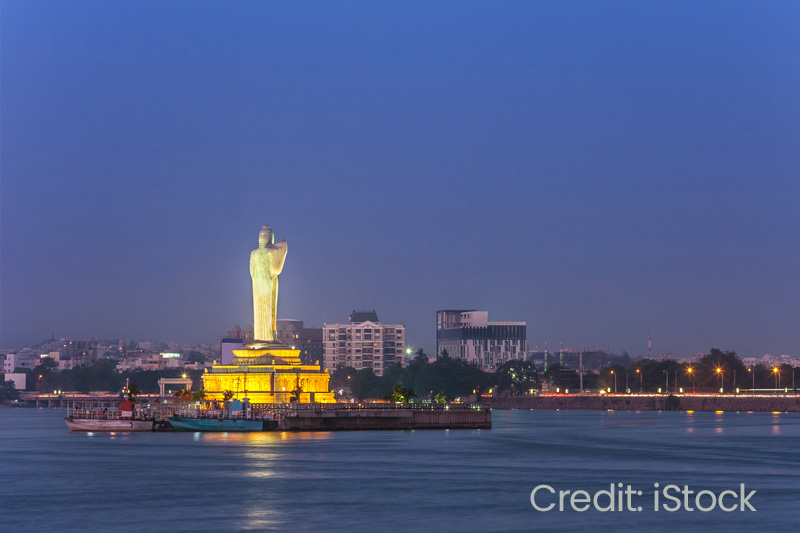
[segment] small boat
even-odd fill
[[[154,421],[152,417],[144,417],[136,408],[135,402],[129,401],[123,401],[118,403],[118,409],[104,409],[100,410],[90,409],[73,409],[64,420],[69,429],[74,432],[138,432],[153,431]]]
[[[171,425],[178,431],[196,431],[219,432],[240,432],[267,431],[275,429],[278,423],[272,418],[256,419],[228,418],[211,418],[179,417],[175,416],[168,419]]]
[[[274,414],[264,409],[257,409],[250,406],[248,400],[242,401],[236,400],[226,401],[222,409],[198,410],[188,413],[182,413],[168,418],[170,424],[175,430],[182,431],[233,432],[271,431],[277,428],[277,421]]]
[[[113,419],[71,418],[67,417],[65,421],[70,430],[74,432],[141,432],[153,430],[154,420],[149,420]]]

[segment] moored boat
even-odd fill
[[[75,409],[70,411],[64,420],[69,429],[74,432],[136,432],[153,431],[154,419],[149,416],[145,416],[143,412],[137,408],[137,403],[130,401],[123,401],[118,403],[118,409]]]
[[[72,418],[66,417],[65,421],[70,430],[74,432],[140,432],[153,430],[154,420],[111,419],[83,418]]]
[[[233,400],[226,402],[218,409],[201,409],[177,414],[168,418],[169,422],[173,428],[179,431],[234,432],[242,432],[265,431],[276,429],[277,425],[275,414],[263,408],[252,408],[247,399],[243,401]]]
[[[276,422],[273,418],[255,419],[227,418],[207,418],[185,417],[170,417],[169,422],[177,431],[198,431],[221,432],[239,432],[268,431],[276,428]]]

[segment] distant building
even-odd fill
[[[5,374],[14,373],[16,368],[31,369],[40,364],[41,356],[40,354],[28,350],[15,353],[8,353],[4,362],[4,370]]]
[[[537,369],[544,370],[556,363],[565,368],[580,369],[582,363],[584,371],[598,371],[611,363],[610,355],[607,349],[595,349],[579,351],[577,350],[560,348],[559,350],[550,352],[546,351],[533,350],[527,353],[527,360],[531,362]]]
[[[116,366],[116,371],[122,373],[136,370],[142,367],[142,357],[126,357],[126,358],[118,362]]]
[[[91,339],[85,339],[80,341],[72,341],[62,340],[61,345],[56,348],[60,353],[59,367],[63,369],[73,368],[77,366],[89,366],[97,360],[97,350],[98,342]],[[63,366],[60,362],[64,362]]]
[[[25,390],[26,386],[27,374],[23,373],[15,373],[5,373],[3,376],[4,381],[9,382],[13,382],[15,386],[16,390],[21,391]]]
[[[300,350],[300,355],[301,361],[305,364],[321,364],[324,358],[323,336],[323,332],[322,328],[305,328],[303,321],[299,320],[283,319],[277,321],[277,340],[292,346]]]
[[[466,310],[440,310],[436,312],[437,352],[439,357],[445,349],[450,357],[459,358],[478,365],[483,371],[494,371],[505,362],[514,359],[524,359],[526,352],[526,322],[488,322],[488,311]]]
[[[376,375],[382,376],[385,369],[397,362],[402,363],[403,359],[405,328],[404,324],[380,324],[376,311],[353,311],[348,324],[323,324],[324,360],[324,367],[332,372],[340,367],[352,367],[359,370],[371,367]]]
[[[241,349],[244,344],[244,340],[240,338],[232,338],[222,338],[220,342],[220,364],[225,365],[230,365],[234,357],[233,351]]]
[[[226,338],[232,339],[253,340],[254,336],[254,331],[252,325],[248,325],[243,329],[236,325],[228,333]]]

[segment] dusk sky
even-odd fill
[[[310,326],[346,321],[352,309],[375,309],[383,323],[405,322],[408,344],[434,350],[436,309],[487,309],[491,320],[526,320],[530,348],[604,346],[645,356],[651,330],[655,353],[686,355],[716,347],[745,355],[800,353],[800,2],[639,2],[139,2],[3,0],[0,6],[1,348],[19,348],[51,336],[148,339],[166,342],[215,343],[235,324],[253,323],[248,259],[264,223],[290,248],[280,283],[279,318],[301,318]]]

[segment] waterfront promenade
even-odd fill
[[[559,394],[553,393],[534,396],[497,397],[483,396],[479,402],[485,406],[495,409],[537,409],[541,410],[556,409],[589,410],[680,411],[781,412],[800,412],[800,394],[751,394],[747,393],[735,394],[679,394],[670,396],[663,394]],[[115,406],[119,399],[119,395],[66,393],[62,394],[41,394],[33,392],[22,392],[22,399],[25,406],[32,407],[67,408],[99,408]],[[151,403],[159,396],[142,394],[141,399],[147,399]],[[336,405],[349,405],[347,404],[332,404],[331,409],[336,409]],[[476,402],[473,397],[467,401]]]
[[[800,412],[800,395],[792,394],[771,395],[729,394],[680,394],[676,395],[652,394],[547,394],[536,396],[528,396],[483,398],[482,403],[495,409],[580,410],[686,411],[767,412]]]

